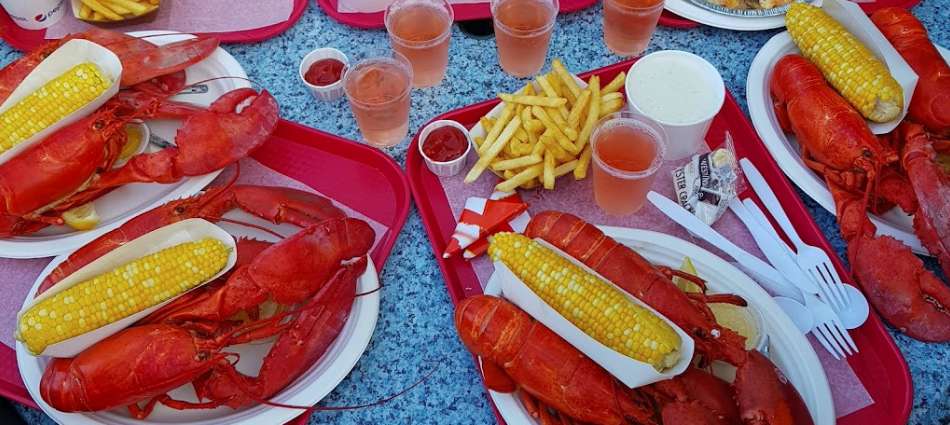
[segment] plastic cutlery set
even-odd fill
[[[648,200],[662,212],[693,234],[725,252],[767,290],[772,293],[776,302],[804,333],[811,333],[826,350],[838,359],[856,353],[858,349],[848,331],[862,325],[870,313],[867,301],[857,288],[842,282],[825,251],[803,242],[761,174],[749,160],[741,159],[740,165],[754,192],[794,246],[794,249],[783,241],[763,210],[751,199],[732,199],[730,208],[746,226],[768,261],[763,261],[740,248],[674,201],[654,192],[648,193]]]

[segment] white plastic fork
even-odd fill
[[[844,310],[851,301],[839,276],[826,252],[820,248],[805,243],[800,237],[777,199],[758,170],[747,158],[740,159],[740,165],[748,181],[766,208],[795,246],[796,250],[794,257],[800,268],[809,273],[822,291],[823,296],[836,311]]]
[[[814,327],[811,332],[823,347],[832,354],[835,358],[840,360],[841,358],[858,352],[857,346],[848,332],[832,309],[812,294],[803,293],[806,307],[812,312],[814,320]]]

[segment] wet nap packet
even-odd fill
[[[679,204],[709,225],[713,225],[724,213],[728,208],[729,203],[739,192],[740,173],[733,147],[731,135],[727,133],[723,146],[706,153],[694,155],[689,162],[682,167],[677,168],[672,172],[675,196]]]

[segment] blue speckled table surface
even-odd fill
[[[325,406],[347,406],[371,402],[399,391],[435,368],[432,378],[403,396],[382,406],[339,412],[316,412],[310,423],[491,423],[495,421],[470,357],[456,337],[452,321],[452,307],[419,217],[414,208],[381,275],[385,283],[378,326],[369,348],[350,375],[323,401]],[[358,141],[358,130],[345,100],[329,103],[317,103],[297,79],[298,62],[313,48],[330,45],[351,54],[389,45],[384,30],[356,30],[336,22],[312,5],[297,24],[283,35],[258,44],[225,46],[247,70],[248,75],[274,93],[280,104],[283,117]],[[452,34],[449,70],[445,81],[438,87],[413,91],[410,129],[417,129],[434,116],[487,98],[496,91],[509,91],[523,83],[501,72],[497,64],[494,41],[469,38],[455,27]],[[777,31],[739,32],[704,27],[688,30],[660,28],[654,37],[649,50],[676,49],[694,52],[717,66],[734,96],[745,110],[745,78],[756,51]],[[914,406],[910,424],[950,424],[950,345],[922,343],[892,332],[910,367],[915,387]],[[577,71],[602,67],[622,59],[609,53],[601,40],[601,11],[599,6],[559,17],[549,55],[560,57]],[[939,44],[950,48],[950,2],[946,0],[926,0],[912,10],[931,31],[931,37]],[[834,218],[808,199],[804,199],[813,215],[841,256],[843,251]],[[43,413],[20,407],[19,411],[30,424],[53,423]],[[0,56],[4,65],[20,54],[0,43]],[[399,163],[405,162],[406,143],[390,151]]]

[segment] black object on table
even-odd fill
[[[479,19],[481,20],[462,21],[458,22],[459,29],[465,34],[473,38],[480,39],[487,39],[492,37],[494,33],[493,23],[491,19]]]

